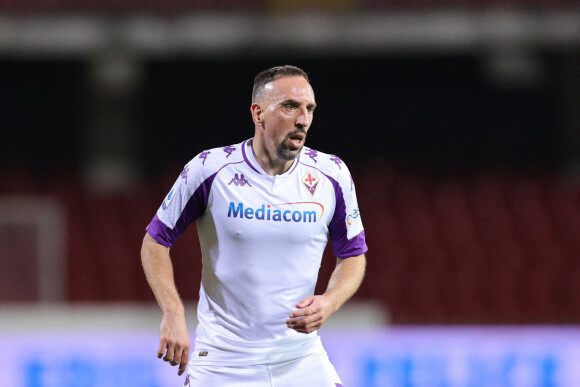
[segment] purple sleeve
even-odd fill
[[[180,234],[167,226],[155,215],[150,223],[146,229],[147,233],[160,244],[167,247],[171,247],[175,242],[179,238]]]
[[[329,230],[333,254],[339,258],[347,258],[360,255],[366,253],[368,249],[365,240],[365,235],[364,230],[348,240],[348,232],[345,220],[346,216],[346,206],[343,193],[339,183],[331,177],[326,175],[333,184],[336,198],[336,205],[334,215],[329,225]]]
[[[345,241],[341,241],[339,242],[333,241],[332,244],[333,253],[339,258],[347,258],[364,254],[368,251],[365,239],[365,234],[364,230],[352,238]]]

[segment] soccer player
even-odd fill
[[[364,276],[367,248],[353,182],[346,165],[337,157],[304,146],[316,106],[314,93],[306,73],[295,66],[281,66],[262,71],[255,78],[250,111],[255,125],[254,137],[238,144],[207,150],[194,157],[185,167],[147,228],[141,253],[145,274],[163,313],[157,356],[178,368],[179,376],[188,370],[184,386],[249,386],[253,387],[308,386],[341,386],[341,382],[322,345],[317,331],[357,290]],[[198,325],[192,354],[182,303],[174,282],[169,250],[190,223],[196,221],[202,253],[202,277],[198,306]],[[324,248],[329,238],[337,262],[324,295],[313,295]]]

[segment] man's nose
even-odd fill
[[[296,120],[296,126],[302,128],[308,128],[311,122],[311,118],[309,113],[306,107],[302,107],[301,109],[300,107],[300,112]]]

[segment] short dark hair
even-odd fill
[[[276,66],[262,71],[255,76],[252,95],[252,103],[256,102],[261,99],[265,85],[280,78],[297,76],[302,77],[309,82],[308,74],[305,71],[298,67],[290,65],[285,65],[283,66]]]

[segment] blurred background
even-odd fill
[[[161,316],[141,269],[139,252],[145,229],[186,162],[205,149],[237,143],[254,135],[249,109],[253,76],[268,66],[297,64],[309,73],[319,107],[306,145],[342,157],[353,173],[369,247],[367,276],[359,292],[321,332],[327,350],[347,386],[580,386],[580,162],[580,2],[571,0],[148,0],[21,0],[0,0],[0,335],[0,386],[182,386],[175,370],[155,358]],[[172,250],[177,285],[188,306],[192,334],[202,265],[195,227],[191,227]],[[336,261],[327,248],[319,276],[322,292]]]

